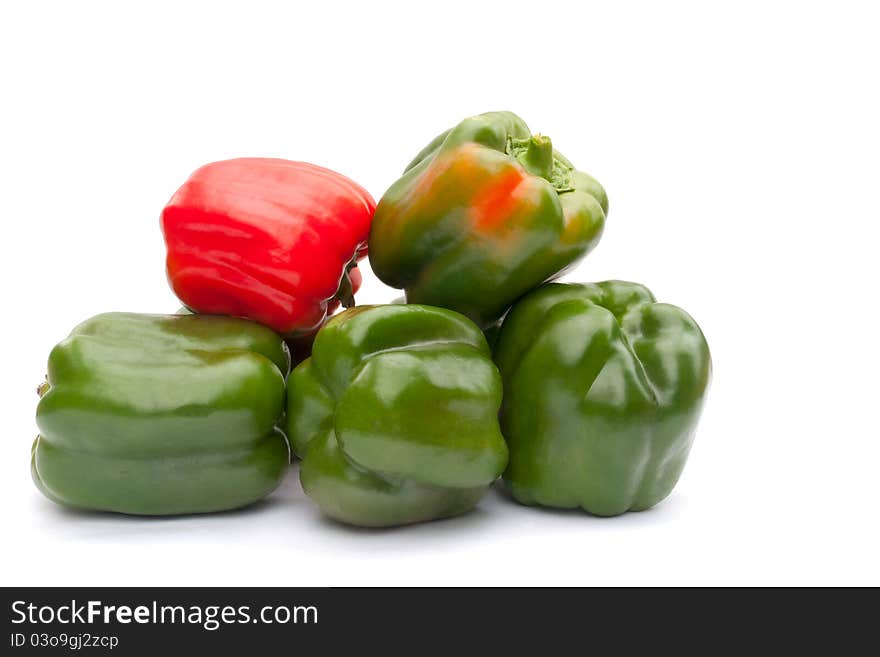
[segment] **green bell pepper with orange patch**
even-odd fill
[[[408,303],[436,305],[463,313],[484,329],[499,319],[519,296],[570,268],[599,242],[609,205],[603,187],[590,175],[578,170],[553,147],[548,136],[533,135],[521,118],[510,112],[493,112],[471,117],[435,138],[412,162],[380,200],[372,224],[369,245],[371,268],[384,283],[405,290]]]

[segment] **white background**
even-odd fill
[[[878,18],[867,3],[717,3],[453,2],[436,3],[141,3],[4,3],[0,15],[0,201],[3,295],[1,392],[3,422],[0,492],[3,507],[2,584],[191,585],[534,584],[880,584],[878,525],[878,221],[880,217],[880,124]],[[603,241],[568,280],[631,279],[649,284],[660,299],[685,307],[702,325],[713,352],[716,373],[690,462],[672,497],[653,510],[612,519],[518,507],[494,491],[467,517],[390,531],[353,530],[322,519],[301,491],[294,471],[268,501],[248,510],[212,516],[146,519],[65,511],[42,498],[29,480],[29,449],[36,430],[33,414],[48,352],[77,322],[105,310],[172,312],[178,306],[165,281],[158,213],[179,184],[201,163],[236,156],[273,156],[311,161],[344,172],[379,197],[413,155],[435,134],[470,114],[511,108],[605,185],[612,207]],[[397,295],[369,274],[359,302],[384,302]]]

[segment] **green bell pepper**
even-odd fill
[[[501,380],[481,331],[465,317],[448,310],[416,304],[355,307],[331,318],[316,337],[311,357],[298,366],[289,377],[286,428],[294,452],[302,458],[300,476],[303,488],[326,515],[346,523],[376,527],[411,523],[460,514],[473,507],[507,464],[507,450],[497,422],[502,393]]]
[[[70,507],[150,515],[210,512],[242,507],[263,498],[278,485],[290,460],[286,438],[275,426],[284,409],[284,379],[289,367],[289,355],[283,340],[271,330],[250,321],[218,316],[170,316],[111,313],[96,316],[79,325],[50,353],[46,383],[42,387],[36,418],[40,433],[32,448],[32,474],[37,487],[51,500]]]
[[[657,303],[648,288],[634,283],[611,281],[589,285],[547,284],[519,300],[504,320],[494,355],[503,378],[505,395],[501,415],[502,430],[509,445],[510,461],[503,478],[512,495],[523,504],[570,508],[580,507],[596,515],[608,516],[649,508],[664,499],[677,483],[689,453],[710,379],[711,361],[708,346],[699,326],[686,312],[672,305]]]
[[[601,185],[589,175],[577,169],[553,147],[548,136],[533,135],[521,118],[510,112],[492,112],[468,118],[432,141],[413,161],[380,200],[373,219],[369,243],[371,268],[382,281],[395,288],[405,288],[407,302],[445,307],[463,313],[484,328],[497,321],[519,296],[570,268],[599,242],[608,209],[608,199]]]

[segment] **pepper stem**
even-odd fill
[[[350,278],[347,270],[340,282],[336,297],[344,308],[348,308],[355,305],[353,290]]]
[[[523,145],[526,146],[517,154],[517,158],[526,169],[532,174],[551,181],[553,170],[553,148],[550,138],[541,134],[532,135]]]
[[[350,277],[350,273],[357,265],[358,257],[358,253],[357,252],[347,264],[336,293],[333,298],[339,300],[341,304],[344,308],[349,308],[355,306],[354,292]]]

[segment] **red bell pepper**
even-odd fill
[[[313,332],[340,304],[350,305],[362,279],[355,264],[365,256],[375,201],[367,191],[343,175],[312,164],[269,158],[244,158],[210,163],[195,171],[164,208],[161,221],[167,249],[167,273],[172,289],[187,307],[201,313],[233,315],[253,319],[288,337]]]

